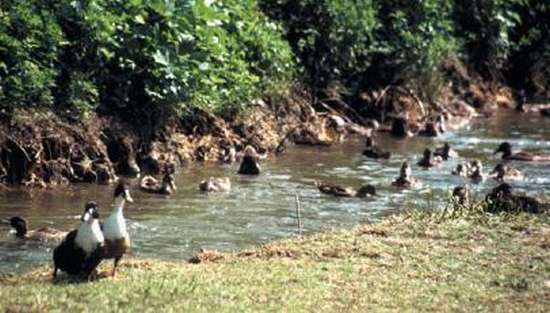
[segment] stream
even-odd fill
[[[502,111],[488,119],[474,119],[467,126],[434,139],[417,137],[405,140],[397,140],[378,133],[377,143],[383,148],[393,152],[391,160],[379,161],[361,156],[364,140],[358,137],[330,147],[294,146],[279,156],[274,156],[262,162],[263,173],[257,177],[245,177],[236,174],[238,164],[227,166],[215,164],[202,165],[194,164],[179,171],[177,177],[178,192],[170,197],[143,193],[137,188],[139,180],[132,180],[132,195],[135,203],[127,204],[125,211],[132,242],[131,256],[169,260],[186,260],[199,248],[227,251],[241,249],[298,233],[295,208],[295,195],[299,194],[302,210],[302,220],[305,232],[310,233],[335,228],[350,228],[358,224],[375,221],[390,214],[412,207],[433,207],[446,201],[453,187],[470,183],[467,179],[451,175],[451,171],[459,161],[479,159],[483,162],[485,173],[489,172],[501,159],[492,153],[502,141],[509,141],[516,150],[538,150],[550,152],[550,119],[537,115],[520,115],[510,111]],[[47,226],[68,230],[77,227],[84,203],[89,200],[97,201],[103,218],[110,212],[113,187],[82,184],[45,191],[37,190],[30,191],[18,190],[0,194],[0,219],[18,215],[28,218],[31,229]],[[50,264],[54,243],[26,242],[15,238],[7,225],[0,225],[0,272],[21,272],[38,265]],[[527,178],[511,184],[518,190],[535,196],[550,191],[550,162],[513,162],[513,166],[523,172]],[[313,183],[318,179],[337,184],[357,187],[367,183],[377,186],[378,196],[363,199],[355,198],[337,198],[320,194]],[[461,157],[447,162],[436,168],[424,170],[415,165],[425,148],[439,146],[448,141]],[[422,186],[412,190],[401,190],[390,186],[404,160],[410,160],[413,167],[413,175],[422,182]],[[198,191],[198,183],[209,176],[227,176],[231,178],[232,192],[208,195]],[[470,184],[478,196],[497,185],[496,181],[490,178],[479,184]]]

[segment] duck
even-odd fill
[[[357,190],[352,189],[354,188],[348,187],[343,187],[335,184],[320,182],[322,181],[316,181],[315,184],[318,189],[321,193],[327,194],[338,197],[355,197],[364,198],[370,195],[372,196],[376,195],[376,189],[374,186],[367,184],[362,186]]]
[[[402,165],[400,170],[400,174],[398,178],[392,182],[392,185],[396,187],[405,188],[409,188],[417,186],[419,183],[416,178],[415,179],[412,175],[412,170],[408,162],[406,160]]]
[[[529,161],[550,161],[550,155],[537,153],[526,152],[522,151],[517,153],[512,153],[512,145],[508,142],[502,142],[494,153],[496,154],[502,153],[502,159],[505,160]]]
[[[261,171],[261,167],[259,163],[259,158],[258,154],[255,149],[251,146],[247,146],[244,150],[242,159],[239,170],[238,169],[238,174],[245,175],[259,175]]]
[[[391,135],[397,138],[404,138],[413,136],[413,134],[410,130],[409,128],[409,124],[407,118],[403,117],[396,117],[398,118],[394,118],[392,124],[390,132]]]
[[[442,134],[441,129],[442,129],[437,122],[433,122],[429,121],[431,122],[426,122],[426,123],[423,129],[421,129],[418,133],[419,136],[428,137],[437,137],[441,135]]]
[[[448,142],[445,142],[443,146],[437,147],[434,152],[434,155],[442,158],[442,160],[446,161],[453,158],[457,158],[458,157],[458,153],[453,149],[452,148]]]
[[[427,168],[435,166],[441,163],[442,162],[442,158],[440,156],[436,156],[435,157],[430,148],[426,148],[423,153],[423,156],[421,160],[417,163],[419,166]]]
[[[112,272],[112,276],[115,277],[118,264],[122,257],[130,249],[130,238],[127,229],[126,221],[123,213],[124,207],[126,202],[133,203],[128,184],[123,181],[120,181],[114,191],[114,197],[111,214],[106,218],[102,225],[102,229],[105,239],[105,259],[114,259],[114,264]]]
[[[470,173],[471,169],[471,165],[467,162],[463,162],[465,163],[460,163],[456,165],[455,169],[452,170],[451,174],[454,175],[465,177],[468,177]]]
[[[161,182],[149,175],[143,177],[140,183],[140,190],[149,193],[161,194],[165,195],[169,195],[173,193],[177,190],[177,186],[175,184],[175,179],[173,173],[166,173],[163,177]]]
[[[70,275],[78,275],[90,281],[97,267],[102,261],[105,254],[105,242],[99,221],[99,215],[96,202],[90,201],[85,205],[85,209],[81,217],[81,222],[78,228],[68,233],[60,244],[54,249],[53,254],[54,267],[53,276],[54,280],[57,279],[58,269]]]
[[[484,181],[486,177],[486,176],[483,172],[483,166],[480,160],[476,160],[474,161],[473,161],[470,167],[471,171],[468,176],[474,183],[479,183]]]
[[[15,237],[19,239],[33,241],[61,241],[67,234],[67,232],[62,231],[49,227],[44,227],[34,230],[29,230],[27,220],[19,216],[15,216],[8,219],[1,220],[2,223],[9,225],[15,230]]]
[[[516,106],[516,111],[521,112],[523,113],[527,111],[525,107],[525,105],[527,101],[527,99],[525,91],[522,88],[520,91],[519,89]]]
[[[503,182],[505,179],[508,180],[521,180],[525,177],[524,176],[522,172],[509,166],[503,163],[498,163],[494,168],[489,174],[489,175],[493,176],[495,180]]]
[[[391,155],[391,153],[387,151],[384,151],[377,146],[376,145],[374,139],[370,137],[367,137],[366,142],[366,147],[362,154],[367,157],[377,159],[389,159]]]
[[[531,213],[541,213],[544,211],[544,207],[548,207],[548,204],[544,204],[532,197],[519,195],[514,195],[513,192],[512,186],[507,183],[503,183],[492,189],[490,193],[486,195],[486,205],[485,210],[490,213],[513,212],[519,212],[521,211]]]
[[[321,193],[332,195],[338,197],[354,197],[356,193],[356,192],[353,188],[349,187],[344,187],[337,185],[329,183],[325,183],[320,181],[315,181],[315,185]]]
[[[200,191],[209,192],[227,192],[231,190],[231,183],[229,177],[209,177],[209,178],[201,181],[199,185],[199,189]]]

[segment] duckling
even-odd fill
[[[484,181],[486,177],[484,173],[483,172],[483,166],[481,162],[482,161],[476,160],[472,162],[471,169],[471,173],[467,176],[475,183],[479,183]]]
[[[363,152],[362,154],[367,157],[377,159],[389,159],[391,155],[391,153],[386,151],[384,151],[378,147],[376,145],[374,141],[371,137],[367,137],[366,142],[366,148]]]
[[[536,199],[531,197],[514,195],[512,192],[512,188],[508,183],[504,183],[494,188],[486,197],[486,211],[491,213],[510,212],[517,212],[521,211],[531,213],[540,213],[544,211],[544,207],[549,205],[547,204],[543,204]]]
[[[130,194],[129,186],[121,180],[115,189],[114,193],[113,208],[111,213],[104,222],[102,228],[105,239],[105,246],[106,250],[105,255],[105,259],[114,259],[114,265],[112,273],[113,278],[116,274],[116,269],[120,260],[130,247],[130,238],[127,230],[126,221],[123,214],[124,206],[126,202],[134,202]]]
[[[435,150],[434,155],[437,156],[441,157],[442,159],[446,161],[453,158],[457,158],[458,157],[458,153],[453,149],[451,147],[449,143],[445,142],[443,146],[437,147]]]
[[[469,163],[465,162],[466,163],[460,163],[456,165],[455,169],[452,170],[452,175],[455,175],[464,177],[468,177],[470,173],[471,169],[471,167]]]
[[[495,180],[503,182],[505,179],[516,180],[521,180],[525,177],[524,176],[520,171],[502,163],[498,163],[495,167],[490,173],[489,175],[493,176]]]
[[[69,232],[61,243],[54,249],[53,256],[54,265],[53,278],[57,279],[57,271],[60,270],[72,275],[80,275],[89,280],[91,279],[92,274],[103,259],[105,252],[105,246],[104,237],[99,224],[99,215],[96,203],[92,201],[86,204],[84,212],[81,217],[81,223],[78,229]]]
[[[355,190],[352,189],[354,188],[348,187],[343,187],[338,185],[317,181],[316,180],[315,185],[319,190],[322,193],[331,195],[339,197],[354,197],[356,194]]]
[[[392,185],[397,187],[404,188],[409,188],[417,186],[419,183],[416,178],[415,179],[412,175],[412,170],[408,162],[404,161],[402,165],[400,170],[400,174],[398,178],[394,181],[393,180]]]
[[[512,145],[508,142],[502,142],[499,146],[495,152],[495,154],[502,152],[502,159],[505,160],[529,161],[550,161],[550,155],[537,153],[525,152],[524,151],[516,153],[512,153]]]
[[[16,216],[0,222],[10,225],[15,231],[15,237],[19,239],[34,241],[61,241],[68,233],[52,228],[48,227],[44,227],[34,230],[28,230],[28,225],[27,221],[23,217]]]
[[[259,157],[255,149],[251,146],[247,146],[244,150],[244,154],[238,173],[244,175],[259,175],[261,170],[260,165],[258,161]]]
[[[209,177],[209,178],[200,182],[199,187],[200,190],[206,192],[227,192],[231,190],[231,183],[229,177],[222,177],[218,178],[214,177]]]
[[[172,193],[178,189],[175,184],[175,180],[174,175],[170,173],[166,173],[163,177],[161,182],[159,184],[158,180],[153,177],[148,175],[143,177],[140,183],[140,189],[145,192],[152,193],[168,195]]]
[[[453,189],[452,197],[457,201],[455,202],[461,205],[467,205],[467,203],[469,203],[470,196],[470,192],[469,188],[461,186],[458,186]]]
[[[422,159],[417,163],[420,166],[427,168],[435,166],[441,163],[442,162],[442,158],[440,156],[436,156],[435,157],[430,148],[426,148],[424,151]]]

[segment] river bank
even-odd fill
[[[45,188],[80,183],[110,184],[120,176],[159,175],[168,164],[179,168],[186,167],[192,162],[209,163],[226,161],[232,150],[240,152],[249,144],[262,153],[275,154],[282,153],[289,144],[328,146],[342,141],[350,136],[375,137],[377,131],[390,132],[395,121],[401,119],[407,124],[397,135],[416,134],[428,128],[429,123],[439,126],[435,121],[443,118],[447,127],[452,129],[465,124],[472,118],[491,115],[498,107],[512,107],[515,103],[512,89],[496,83],[485,82],[457,60],[447,63],[446,69],[449,85],[439,92],[438,100],[433,103],[425,103],[411,90],[400,84],[390,85],[382,89],[366,92],[358,103],[347,103],[339,98],[317,99],[300,86],[295,86],[283,94],[256,100],[248,106],[246,112],[215,115],[198,109],[182,119],[168,119],[151,138],[149,125],[134,125],[114,117],[95,113],[84,119],[74,119],[65,113],[45,110],[16,110],[11,118],[0,121],[0,184],[2,190],[9,190],[9,186],[17,186]],[[441,133],[437,130],[430,135],[437,136]]]
[[[548,250],[550,243],[549,215],[492,215],[469,211],[455,214],[411,212],[387,218],[378,223],[359,226],[349,230],[336,230],[299,238],[281,240],[248,250],[232,253],[205,252],[197,255],[198,264],[137,259],[123,260],[117,279],[103,278],[88,284],[66,282],[52,283],[50,266],[43,266],[23,275],[4,275],[0,280],[0,308],[8,312],[79,310],[110,312],[123,311],[287,311],[302,312],[323,310],[329,312],[399,311],[478,312],[544,312],[550,305],[550,291]],[[103,264],[100,273],[105,274],[112,264]]]

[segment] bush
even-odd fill
[[[452,36],[451,1],[401,1],[363,0],[359,1],[343,0],[281,0],[276,2],[263,0],[260,5],[266,13],[284,24],[287,31],[286,36],[303,65],[308,82],[317,90],[321,92],[332,85],[342,85],[353,95],[370,88],[386,85],[398,79],[404,80],[418,78],[417,87],[426,86],[425,80],[430,78],[448,55],[456,51],[457,46]]]
[[[239,110],[254,99],[266,93],[283,88],[292,80],[294,64],[292,52],[282,37],[280,27],[269,20],[257,9],[255,0],[218,2],[201,0],[147,1],[72,0],[30,1],[2,1],[0,16],[0,65],[1,85],[0,102],[7,107],[26,104],[38,105],[55,103],[60,109],[73,109],[80,113],[98,109],[106,113],[119,115],[143,127],[145,121],[151,128],[173,113],[183,113],[197,107],[214,112]]]

